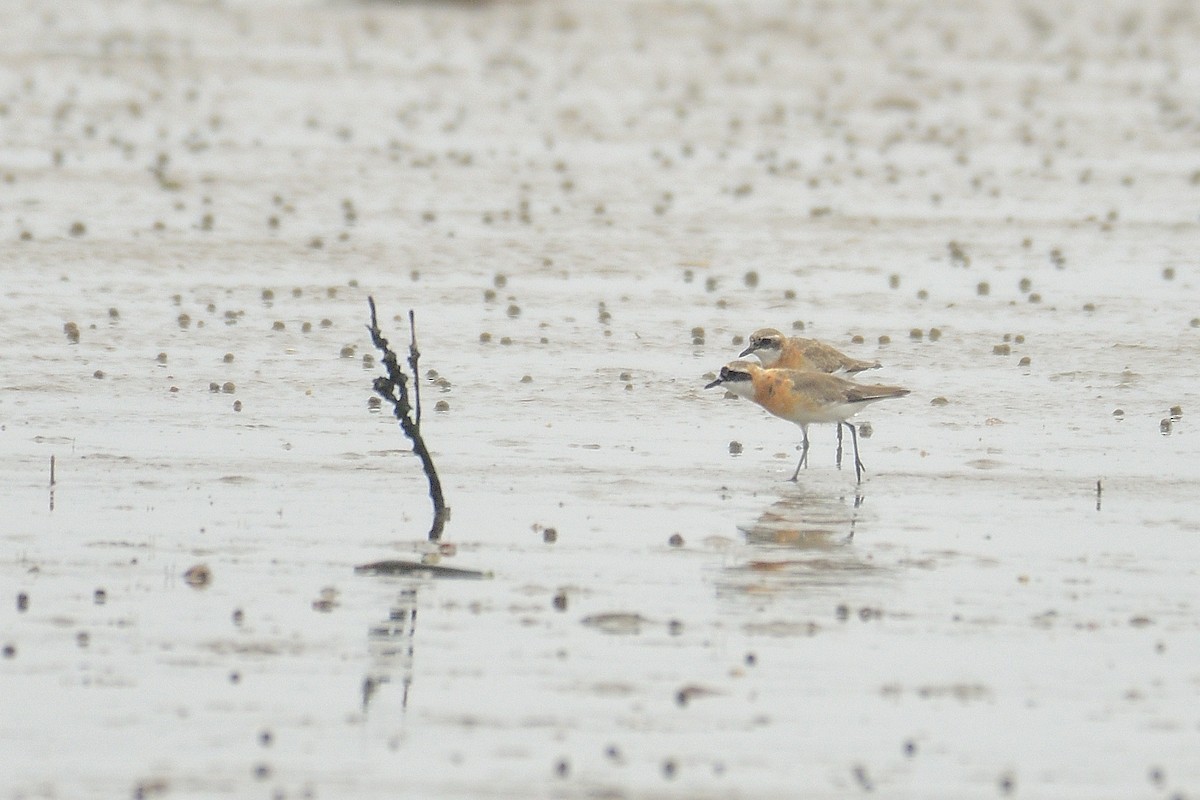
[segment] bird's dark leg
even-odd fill
[[[857,442],[857,434],[855,426],[847,422],[844,422],[840,424],[844,424],[851,432],[855,460],[855,464],[857,481],[861,484],[861,477],[864,467],[859,456],[859,452]]]
[[[843,447],[843,439],[842,426],[844,423],[839,422],[837,429],[837,439],[836,464],[837,468],[840,469],[842,465]]]
[[[797,481],[798,475],[801,468],[807,466],[807,458],[809,447],[809,442],[807,434],[807,425],[801,425],[803,439],[802,442],[802,452],[796,469],[790,480],[794,482]]]

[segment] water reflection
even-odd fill
[[[401,717],[407,710],[407,703],[413,676],[414,646],[418,600],[416,587],[403,589],[389,611],[387,620],[369,627],[368,636],[369,668],[362,685],[362,705],[364,714],[368,712],[374,700],[378,705],[378,697],[385,686],[399,684],[401,691],[399,699]]]
[[[753,523],[738,527],[747,544],[737,550],[737,560],[724,570],[719,589],[739,593],[770,593],[808,588],[839,586],[877,573],[878,569],[867,560],[854,542],[857,530],[870,519],[865,507],[865,498],[860,486],[837,494],[825,494],[818,489],[801,485],[787,488],[784,494],[762,511]]]

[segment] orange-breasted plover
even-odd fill
[[[796,470],[789,480],[796,481],[801,467],[806,465],[809,446],[807,426],[816,423],[833,423],[848,428],[852,436],[857,481],[861,482],[863,467],[858,450],[856,429],[848,420],[868,405],[877,401],[905,396],[910,390],[893,386],[859,384],[837,376],[820,372],[785,369],[766,369],[751,361],[738,360],[723,366],[717,379],[706,385],[705,389],[721,386],[736,395],[753,401],[775,416],[796,423],[802,430],[802,452]]]
[[[774,328],[762,328],[751,334],[749,344],[738,356],[742,358],[752,354],[758,357],[764,367],[813,371],[827,373],[843,373],[852,374],[882,366],[879,362],[868,362],[849,357],[830,345],[814,339],[795,337],[790,338]]]

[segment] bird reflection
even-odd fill
[[[856,529],[863,520],[864,496],[859,488],[853,493],[823,494],[817,489],[799,485],[764,509],[753,523],[738,528],[745,537],[746,546],[739,549],[737,561],[725,573],[724,588],[741,593],[768,593],[802,587],[837,586],[876,572],[876,568],[865,560],[853,543]]]
[[[390,608],[387,620],[372,626],[368,632],[368,649],[370,656],[370,666],[362,687],[362,707],[365,714],[382,687],[398,680],[402,688],[401,701],[401,714],[406,712],[409,693],[413,678],[414,644],[417,613],[417,588],[407,588],[401,591],[394,605]]]

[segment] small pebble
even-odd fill
[[[916,340],[920,340],[924,338],[924,330],[917,328],[911,329],[909,334],[911,339]]]
[[[730,441],[728,448],[730,454],[737,455],[743,453],[743,446],[741,442],[735,441]]]
[[[998,344],[993,346],[993,355],[1001,355],[1008,356],[1011,352],[1011,346],[1008,344]]]
[[[1025,367],[1030,366],[1031,360],[1029,356],[1024,356],[1018,361],[1018,366]]]
[[[204,564],[197,564],[185,571],[183,575],[185,582],[194,588],[201,588],[210,584],[212,579],[212,574],[210,568]]]
[[[542,538],[545,543],[553,543],[557,541],[557,532],[555,528],[551,527],[543,529],[542,533]]]
[[[107,600],[107,593],[105,589],[101,588],[97,588],[93,594],[93,601],[95,605],[104,605]]]
[[[981,282],[977,284],[976,291],[978,296],[987,296],[990,292],[990,286],[988,282]]]
[[[445,412],[449,411],[450,407],[449,402],[443,399],[438,401],[435,405],[435,412]]]
[[[553,608],[557,611],[565,611],[568,606],[568,598],[565,590],[559,589],[555,594],[552,601]]]
[[[233,405],[233,410],[236,412],[242,412],[243,404],[241,400],[236,400]]]
[[[684,539],[679,533],[675,533],[670,536],[668,540],[668,544],[672,547],[680,547],[684,545]]]
[[[272,324],[272,330],[277,331],[281,331],[285,330],[285,322],[278,320]]]
[[[19,613],[28,610],[29,604],[29,598],[28,594],[24,592],[17,593],[16,606]]]

